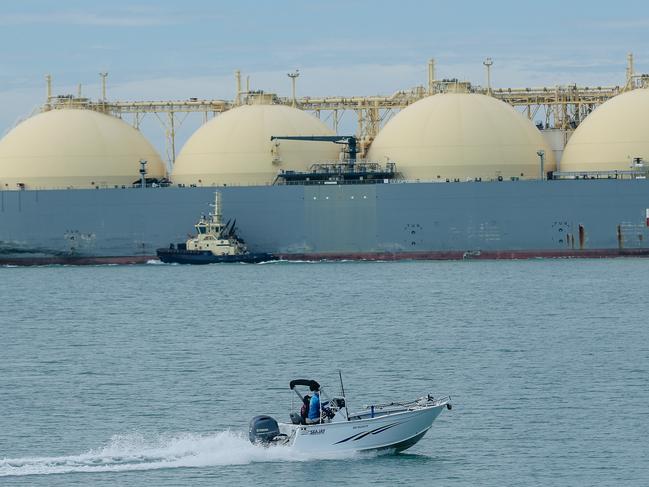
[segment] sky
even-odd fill
[[[629,0],[619,4],[593,1],[451,1],[269,0],[227,1],[215,0],[153,1],[123,0],[96,2],[85,0],[0,0],[0,136],[38,109],[45,99],[45,74],[52,74],[54,94],[76,93],[80,82],[84,96],[100,97],[99,72],[108,71],[108,98],[112,100],[156,100],[198,98],[232,99],[235,95],[234,70],[250,77],[251,88],[288,96],[292,85],[285,74],[299,68],[298,96],[385,95],[427,83],[427,60],[435,57],[438,78],[458,78],[485,85],[484,58],[493,58],[492,83],[493,87],[531,87],[575,83],[584,86],[620,85],[625,81],[626,54],[634,52],[637,72],[649,72],[649,2]],[[148,126],[154,145],[163,144],[159,126]],[[200,121],[191,121],[179,138],[186,138]]]

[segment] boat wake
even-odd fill
[[[203,435],[189,434],[149,438],[139,435],[124,435],[114,436],[104,447],[76,455],[55,457],[0,458],[0,477],[57,474],[138,471],[161,469],[241,465],[260,462],[276,462],[368,458],[368,454],[351,453],[331,455],[300,453],[289,447],[266,447],[252,445],[243,433],[225,431]]]

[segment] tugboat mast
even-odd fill
[[[213,208],[212,217],[212,222],[220,226],[222,217],[221,210],[221,196],[220,192],[216,191],[215,194],[215,200],[214,204],[209,204]]]

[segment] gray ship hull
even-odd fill
[[[238,231],[252,252],[268,252],[289,259],[429,259],[567,257],[590,257],[649,254],[649,230],[646,213],[649,203],[649,180],[580,180],[441,183],[413,183],[221,187],[224,219],[236,218]],[[155,259],[155,249],[186,240],[201,212],[207,213],[216,188],[170,188],[0,191],[0,264],[95,263],[134,263]]]

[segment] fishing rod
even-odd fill
[[[344,399],[347,421],[349,421],[349,414],[347,404],[347,400],[345,394],[341,371],[339,368],[339,376],[341,388],[341,392]]]

